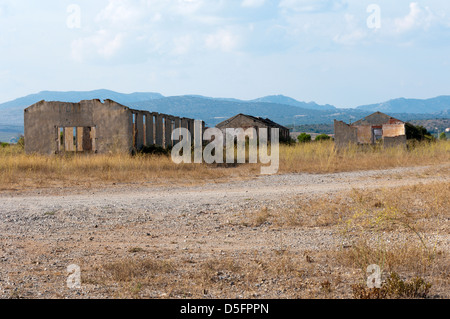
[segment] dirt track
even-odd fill
[[[75,291],[65,288],[66,268],[69,264],[79,264],[82,268],[138,255],[141,251],[146,257],[159,258],[170,258],[176,255],[180,258],[198,260],[211,256],[242,256],[251,251],[261,252],[287,249],[298,252],[332,250],[342,246],[344,240],[334,228],[304,228],[276,229],[268,227],[244,227],[238,222],[243,214],[260,210],[264,207],[271,209],[289,208],[298,200],[321,196],[325,197],[353,189],[385,188],[449,180],[448,174],[426,175],[427,167],[329,174],[297,174],[266,176],[251,180],[223,183],[210,183],[193,187],[150,187],[126,185],[97,190],[37,190],[30,193],[17,194],[9,192],[0,194],[0,297],[48,298],[69,297],[115,297],[108,290],[98,285],[85,285],[82,290]],[[443,247],[449,247],[448,235],[438,236]],[[165,297],[165,292],[154,292],[150,297]],[[236,292],[235,297],[249,297],[243,292]],[[258,297],[274,297],[263,292]]]

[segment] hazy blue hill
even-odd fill
[[[22,126],[4,125],[0,126],[0,142],[17,142],[18,138],[23,134],[24,130],[23,124]]]
[[[404,98],[394,99],[386,102],[368,105],[360,106],[356,108],[362,110],[374,111],[372,112],[379,111],[387,113],[433,113],[444,112],[450,110],[450,96],[441,96],[433,98],[423,100],[419,99],[408,99]]]
[[[209,126],[213,126],[222,121],[237,114],[242,113],[260,117],[269,118],[281,124],[286,124],[291,123],[296,115],[299,121],[316,121],[322,117],[328,115],[330,112],[302,108],[290,105],[264,102],[251,102],[228,99],[217,99],[194,96],[176,96],[162,99],[131,103],[131,106],[138,109],[169,114],[175,114],[179,116],[200,119],[204,120]]]
[[[282,104],[294,106],[307,109],[320,110],[336,110],[336,107],[331,105],[318,105],[317,103],[313,102],[305,103],[307,102],[301,102],[289,97],[282,95],[270,95],[272,96],[268,96],[252,100],[252,101],[249,102],[262,102],[269,103]]]
[[[271,119],[279,124],[286,125],[314,124],[333,123],[334,119],[348,122],[354,122],[372,113],[371,111],[355,109],[316,110],[301,108],[289,105],[264,102],[250,102],[237,100],[219,99],[209,98],[197,96],[175,96],[156,100],[147,101],[132,103],[128,106],[138,109],[161,113],[170,114],[204,120],[208,126],[214,126],[225,119],[240,113],[248,114]],[[437,114],[432,115],[428,114],[394,113],[389,114],[404,121],[419,119],[428,119],[434,117],[443,117]]]
[[[313,102],[309,103],[303,102],[281,95],[272,95],[249,101],[240,100],[231,98],[215,98],[196,95],[190,95],[166,97],[158,93],[145,92],[125,94],[107,90],[62,92],[45,91],[16,99],[0,105],[0,127],[3,141],[6,137],[17,136],[19,130],[23,131],[23,109],[41,100],[69,102],[78,102],[82,100],[99,99],[110,99],[132,108],[204,120],[208,126],[214,126],[218,123],[237,114],[242,113],[271,119],[283,125],[320,124],[330,124],[335,119],[347,122],[354,122],[376,111],[380,111],[405,121],[441,118],[448,118],[450,111],[450,96],[442,96],[426,100],[402,99],[392,100],[384,103],[362,106],[355,109],[340,109],[330,105],[319,105]]]
[[[95,90],[93,91],[70,91],[66,92],[44,91],[38,93],[25,96],[6,103],[0,104],[0,109],[5,109],[13,107],[22,107],[24,108],[42,100],[51,101],[71,102],[75,103],[84,100],[98,99],[102,100],[106,99],[110,99],[122,104],[139,101],[143,101],[162,98],[165,97],[158,93],[137,93],[125,94],[107,90]]]
[[[23,97],[1,104],[0,105],[0,125],[19,125],[23,126],[23,110],[27,107],[42,100],[51,101],[71,102],[75,103],[84,100],[98,99],[102,100],[107,99],[111,99],[119,103],[126,105],[132,102],[140,101],[144,101],[163,98],[164,96],[158,93],[154,93],[150,92],[146,93],[137,93],[125,94],[107,90],[95,90],[93,91],[71,91],[67,92],[45,91]]]

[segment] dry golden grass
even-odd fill
[[[363,170],[383,169],[404,166],[426,165],[440,163],[448,163],[450,160],[450,141],[441,141],[437,143],[421,143],[414,147],[408,149],[400,147],[383,149],[381,148],[368,148],[364,149],[354,145],[339,151],[334,147],[334,142],[330,141],[315,143],[300,143],[293,146],[284,145],[280,146],[280,173],[298,173],[302,172],[315,173],[324,173]]]
[[[17,146],[0,148],[0,190],[46,187],[65,187],[80,186],[85,188],[122,183],[139,183],[168,184],[172,183],[195,184],[210,180],[216,181],[254,177],[260,174],[260,164],[229,165],[183,164],[177,165],[167,156],[155,156],[143,155],[133,156],[126,154],[54,156],[34,155],[27,155]],[[356,147],[350,147],[346,150],[338,151],[334,148],[333,142],[326,142],[291,145],[280,145],[280,166],[279,173],[322,173],[346,171],[389,168],[393,167],[445,163],[450,162],[450,141],[435,143],[423,143],[410,150],[400,148],[363,150]]]
[[[259,211],[247,212],[240,217],[240,225],[257,227],[263,224],[269,227],[281,229],[313,227],[332,230],[341,236],[344,244],[341,249],[327,252],[326,263],[358,272],[358,279],[364,287],[367,276],[366,271],[368,266],[374,264],[379,265],[386,276],[390,274],[401,274],[403,278],[423,278],[432,283],[434,288],[442,292],[449,288],[449,254],[441,244],[450,231],[448,221],[450,217],[450,184],[446,182],[434,182],[429,184],[423,184],[385,189],[363,190],[354,190],[350,192],[324,198],[300,199],[286,209],[270,209],[264,208]],[[331,276],[329,281],[336,281]]]
[[[438,288],[443,289],[448,289],[449,258],[448,253],[442,245],[440,238],[445,238],[449,232],[448,220],[450,216],[449,206],[450,202],[450,185],[446,182],[438,182],[426,185],[417,185],[373,192],[352,191],[351,197],[353,201],[352,210],[343,221],[341,229],[351,246],[338,252],[335,259],[344,265],[358,268],[364,273],[366,268],[373,263],[379,265],[385,274],[399,273],[408,278],[424,278]]]
[[[168,156],[142,155],[133,156],[126,154],[98,155],[75,155],[61,156],[27,155],[20,150],[12,150],[7,148],[0,151],[0,189],[6,190],[11,189],[37,188],[44,187],[68,187],[79,186],[88,188],[122,183],[129,184],[147,183],[168,185],[175,183],[187,185],[200,183],[210,180],[223,180],[253,176],[257,174],[258,169],[257,165],[248,165],[229,169],[215,165],[191,164],[175,164]]]
[[[401,228],[406,231],[426,232],[438,228],[449,232],[450,227],[446,221],[450,216],[448,209],[450,205],[450,185],[446,182],[431,182],[433,183],[382,189],[364,190],[354,189],[350,192],[341,193],[333,196],[320,196],[306,200],[302,198],[285,208],[276,210],[265,207],[259,210],[246,212],[243,216],[238,216],[236,223],[246,226],[257,227],[265,223],[269,223],[275,227],[323,227],[339,225],[347,231],[359,229],[376,229],[383,231]]]
[[[401,228],[409,231],[418,232],[424,232],[431,231],[436,229],[449,230],[449,225],[445,222],[450,216],[450,212],[447,207],[450,207],[450,184],[447,182],[435,182],[425,185],[421,184],[417,185],[400,187],[393,189],[383,189],[370,192],[366,191],[354,190],[350,194],[353,204],[351,207],[352,216],[346,219],[346,226],[350,228],[358,227],[369,228],[376,228],[381,231]]]
[[[83,283],[88,284],[119,287],[116,291],[118,297],[125,298],[154,297],[165,298],[257,298],[263,291],[273,297],[287,290],[298,290],[298,297],[306,279],[315,277],[314,267],[304,256],[287,251],[273,255],[265,255],[255,251],[239,256],[212,256],[199,260],[180,259],[176,260],[130,259],[121,260],[117,262],[100,265],[84,272]],[[320,288],[320,282],[315,283]]]

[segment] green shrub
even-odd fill
[[[411,140],[424,141],[422,140],[433,141],[434,137],[429,133],[425,127],[418,125],[420,126],[415,126],[409,123],[405,123],[405,128],[407,140]]]
[[[295,139],[294,139],[290,136],[287,138],[280,138],[280,143],[288,145],[295,145],[296,143]]]
[[[24,136],[20,136],[19,141],[18,139],[17,144],[20,148],[24,149],[25,143]]]
[[[354,299],[378,299],[393,298],[397,299],[402,298],[427,298],[432,285],[424,280],[423,278],[417,277],[408,282],[401,279],[397,273],[393,272],[386,281],[382,284],[381,288],[368,288],[364,284],[353,285],[352,287]]]
[[[301,133],[297,138],[300,143],[306,143],[311,142],[311,135],[306,133]]]
[[[167,148],[167,149],[161,146],[155,145],[146,145],[142,147],[142,148],[138,153],[144,154],[161,155],[169,155],[170,153],[170,148]]]
[[[325,134],[321,134],[317,136],[316,135],[315,141],[326,141],[331,139],[331,137],[329,135]]]

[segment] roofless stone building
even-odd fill
[[[271,138],[270,133],[270,129],[275,128],[279,128],[279,133],[280,141],[288,141],[290,137],[290,133],[289,129],[279,124],[278,124],[267,118],[266,119],[240,113],[216,125],[216,127],[222,130],[224,134],[228,128],[242,128],[245,130],[249,128],[253,128],[257,129],[262,128],[268,128],[268,140],[272,139]]]
[[[365,145],[374,145],[379,141],[381,141],[384,147],[399,146],[406,146],[406,123],[402,121],[380,112],[376,112],[358,121],[351,124],[347,124],[341,121],[334,120],[335,143],[338,148],[346,147],[350,144]]]
[[[187,128],[193,136],[194,126],[194,120],[175,116],[145,111],[135,110],[108,99],[103,102],[96,100],[85,100],[78,103],[56,102],[41,101],[30,106],[24,110],[25,142],[25,153],[55,154],[69,152],[107,153],[114,151],[130,152],[141,149],[145,145],[157,145],[168,148],[179,141],[172,141],[171,136],[173,129],[181,127]]]

